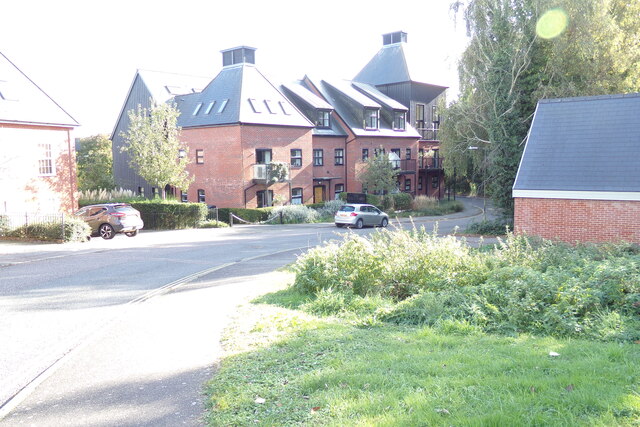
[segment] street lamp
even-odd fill
[[[486,149],[482,149],[483,153],[482,175],[483,197],[483,221],[485,222],[487,221],[486,216],[486,160]],[[481,148],[477,146],[469,146],[467,150],[481,150]]]

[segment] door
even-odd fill
[[[325,196],[325,187],[323,186],[314,186],[314,203],[320,203],[324,201],[325,199],[324,194]]]

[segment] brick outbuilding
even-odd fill
[[[618,95],[542,100],[538,104],[513,189],[515,205],[515,232],[573,243],[586,242],[626,241],[640,243],[640,94]]]

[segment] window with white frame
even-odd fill
[[[339,200],[340,199],[340,195],[343,191],[344,193],[344,184],[336,184],[335,187],[335,200]]]
[[[313,162],[314,166],[323,166],[323,149],[314,149],[313,152]]]
[[[365,118],[365,129],[370,130],[374,130],[378,129],[379,125],[379,109],[375,108],[365,108],[364,114]]]
[[[335,160],[335,165],[344,165],[344,149],[340,148],[337,148],[336,147],[334,156]]]
[[[393,129],[396,130],[400,130],[404,131],[406,128],[406,114],[404,111],[400,111],[396,110],[394,112]]]
[[[205,190],[203,189],[199,189],[197,190],[198,198],[198,202],[201,203],[205,203],[206,200],[205,195]]]
[[[38,143],[38,169],[39,175],[44,176],[50,176],[55,175],[55,169],[54,165],[53,156],[52,144],[48,143]]]
[[[293,188],[291,191],[291,204],[296,205],[301,205],[303,200],[303,189],[301,188]]]
[[[291,167],[295,167],[294,168],[303,166],[302,165],[302,150],[300,149],[292,149],[290,150],[291,156]]]
[[[316,124],[318,128],[329,128],[330,126],[330,111],[326,110],[318,110],[318,116]]]
[[[196,149],[196,164],[204,164],[204,150],[202,149]]]

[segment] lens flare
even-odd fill
[[[551,39],[560,35],[567,27],[569,19],[567,14],[562,8],[555,8],[549,10],[542,15],[538,21],[536,27],[536,32],[539,37],[546,39]]]

